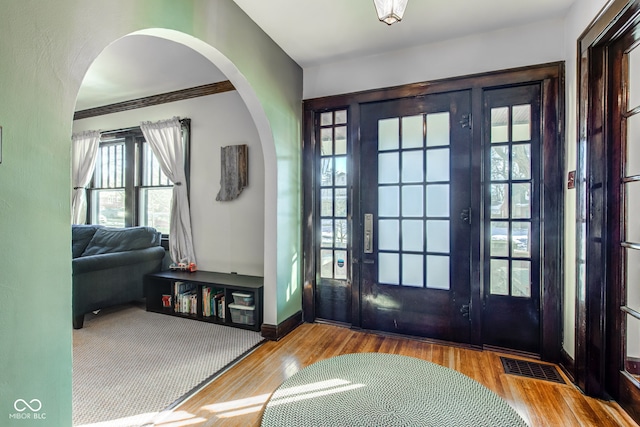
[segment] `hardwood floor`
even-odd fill
[[[156,427],[209,426],[259,426],[263,408],[270,395],[284,380],[310,364],[337,355],[359,352],[382,352],[416,357],[454,369],[478,381],[505,399],[531,427],[544,426],[622,426],[638,426],[617,404],[586,397],[565,377],[566,385],[541,380],[531,379],[505,374],[499,358],[500,354],[492,351],[481,351],[355,331],[345,328],[321,324],[303,324],[279,342],[266,342],[246,358],[219,377],[173,411],[163,421],[156,423]]]

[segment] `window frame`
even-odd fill
[[[124,187],[118,187],[114,189],[124,189],[124,202],[125,210],[124,227],[139,226],[142,215],[141,209],[143,205],[141,198],[144,189],[155,188],[173,188],[173,184],[167,185],[143,185],[144,181],[143,177],[145,162],[142,146],[147,142],[140,127],[133,127],[124,129],[102,132],[100,146],[112,144],[119,140],[124,140],[125,151],[124,168]],[[184,148],[184,165],[188,199],[190,188],[190,152],[191,138],[190,119],[180,119]],[[96,187],[96,168],[86,189],[87,193],[87,204],[86,213],[87,223],[94,224],[94,200],[93,193],[110,187]],[[162,233],[163,244],[168,242],[168,234]]]

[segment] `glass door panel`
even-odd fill
[[[468,92],[450,94],[434,95],[418,100],[399,100],[366,105],[362,109],[362,156],[360,160],[362,211],[373,215],[373,247],[371,253],[364,252],[362,266],[362,327],[366,328],[466,342],[469,336],[469,321],[455,304],[469,304],[469,223],[459,219],[460,212],[470,204],[470,131],[462,126],[463,116],[470,108]],[[457,169],[465,172],[454,175],[451,170],[455,163]],[[453,290],[459,292],[459,300],[454,302]],[[464,332],[454,337],[454,330]]]

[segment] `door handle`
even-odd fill
[[[364,240],[363,244],[364,248],[364,253],[373,253],[373,214],[367,212],[364,216],[364,237],[363,235]]]

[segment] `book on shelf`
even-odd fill
[[[220,317],[219,302],[220,299],[223,298],[224,293],[223,290],[207,286],[202,287],[203,314],[203,316],[208,317]]]
[[[197,285],[193,283],[177,281],[174,284],[174,312],[178,313],[194,315],[197,314],[198,303],[197,292]]]

